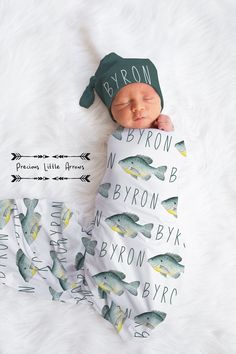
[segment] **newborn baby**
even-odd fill
[[[93,295],[94,307],[107,320],[111,322],[123,339],[138,338],[146,338],[164,320],[178,293],[179,283],[185,268],[182,259],[184,246],[177,223],[177,208],[178,204],[177,187],[179,168],[186,153],[184,142],[173,131],[173,124],[168,116],[161,114],[163,107],[163,99],[155,66],[149,59],[128,59],[122,58],[114,53],[109,53],[101,62],[80,100],[80,105],[87,108],[94,102],[94,89],[107,107],[113,120],[120,124],[109,138],[107,153],[107,168],[96,197],[94,227],[90,244],[94,251],[87,253],[84,264],[86,281]]]
[[[81,106],[88,108],[94,101],[96,92],[108,108],[112,119],[119,124],[108,140],[107,153],[107,167],[96,196],[94,223],[87,228],[81,225],[78,208],[72,204],[54,200],[21,198],[0,200],[0,234],[2,245],[0,283],[16,289],[20,293],[27,293],[56,301],[90,304],[107,320],[115,327],[122,339],[146,338],[162,323],[168,325],[172,305],[176,303],[185,266],[184,253],[185,244],[177,223],[178,211],[178,194],[177,187],[180,168],[186,154],[184,141],[173,130],[173,125],[169,117],[161,114],[164,104],[156,69],[149,59],[127,59],[111,53],[104,57],[80,100]]]
[[[160,114],[161,110],[162,110],[160,97],[157,93],[153,88],[153,87],[145,83],[131,83],[121,89],[116,95],[112,102],[111,109],[112,116],[117,123],[126,128],[132,128],[136,129],[147,128],[156,128],[162,130],[169,131],[173,130],[173,125],[170,119],[167,115]]]

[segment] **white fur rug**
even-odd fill
[[[0,286],[0,354],[27,353],[68,354],[126,353],[197,354],[236,354],[236,288],[235,284],[236,250],[236,221],[235,214],[236,190],[235,173],[236,139],[235,100],[236,80],[235,61],[236,5],[234,0],[146,0],[112,1],[60,0],[20,1],[0,0],[0,159],[1,181],[0,199],[19,197],[47,198],[59,201],[71,201],[78,207],[81,222],[88,222],[92,216],[95,193],[102,175],[105,164],[106,138],[115,127],[102,103],[98,100],[88,111],[78,106],[79,98],[102,57],[112,51],[126,57],[148,57],[157,65],[165,104],[163,113],[171,116],[177,129],[182,129],[186,137],[188,152],[188,160],[182,183],[182,216],[181,220],[188,244],[188,264],[185,275],[185,287],[178,307],[173,311],[173,321],[167,330],[161,327],[154,337],[140,342],[124,344],[117,336],[111,326],[87,306],[48,302],[26,295],[21,295],[10,289]],[[44,162],[56,162],[63,167],[66,160],[75,165],[83,164],[84,170],[40,170],[16,168],[17,163],[42,166]],[[51,158],[46,160],[30,157],[12,161],[11,152],[17,152],[23,155],[78,155],[84,152],[90,152],[91,160],[86,161],[73,157],[59,161]],[[50,179],[54,176],[77,177],[82,173],[90,175],[91,183],[86,183],[75,179],[59,181]],[[27,179],[12,183],[12,174],[24,177],[44,176],[51,178],[43,181]]]

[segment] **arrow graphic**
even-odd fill
[[[47,158],[50,156],[46,155],[22,155],[19,153],[10,153],[14,156],[10,159],[13,160],[18,160],[24,157],[28,157],[39,158]]]
[[[83,153],[80,155],[54,155],[51,157],[59,159],[61,158],[65,158],[74,157],[81,158],[83,160],[90,160],[89,155],[91,154],[89,153]]]
[[[19,175],[11,175],[13,179],[11,182],[19,182],[24,179],[40,180],[47,180],[51,178],[46,177],[22,177]]]
[[[56,180],[66,180],[75,179],[79,179],[83,182],[90,182],[89,178],[91,176],[89,175],[83,175],[80,177],[70,177],[72,178],[64,177],[55,177],[51,179]]]

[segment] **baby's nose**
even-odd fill
[[[136,111],[140,111],[144,109],[144,105],[142,103],[136,102],[137,103],[133,103],[131,109],[133,113],[138,112]]]

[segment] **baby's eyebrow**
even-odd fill
[[[113,102],[113,105],[116,106],[122,105],[130,101],[130,99],[127,95],[127,97],[119,98],[118,102],[117,103]],[[151,92],[144,91],[140,91],[140,92],[143,96],[154,97],[155,95],[155,93]]]
[[[114,102],[113,105],[116,106],[122,105],[127,103],[128,101],[127,102],[117,103],[115,104]]]
[[[141,93],[145,96],[155,96],[155,92],[145,92],[145,91]]]
[[[116,104],[116,102],[115,102],[112,104],[117,105],[118,105],[126,103],[130,101],[131,100],[127,97],[128,98],[119,98],[119,99]]]

